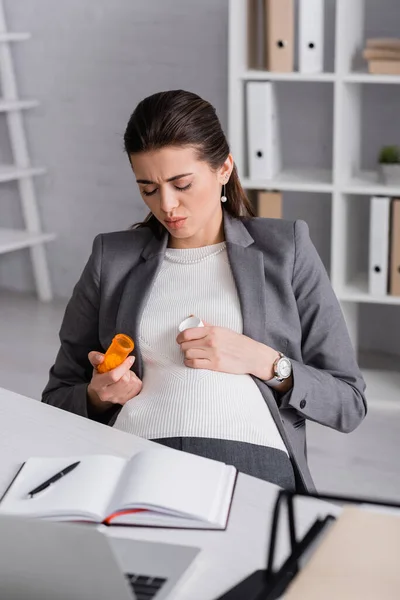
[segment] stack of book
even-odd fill
[[[387,294],[400,296],[400,199],[375,196],[370,199],[369,253],[369,294],[377,296],[383,296]]]
[[[371,74],[381,74],[396,75],[400,74],[400,39],[394,38],[374,38],[372,39],[367,39],[366,46],[363,51],[363,58],[368,61],[368,69]]]
[[[249,67],[255,69],[263,69],[273,72],[294,72],[295,40],[295,11],[297,7],[294,0],[248,0],[248,13]],[[324,29],[324,0],[298,0],[298,60],[299,72],[306,73],[318,73],[323,71]]]

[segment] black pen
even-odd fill
[[[44,490],[50,486],[64,476],[76,468],[80,463],[80,461],[78,461],[68,466],[61,471],[56,474],[28,493],[27,496],[31,498],[35,496],[38,493]]]

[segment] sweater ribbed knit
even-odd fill
[[[250,375],[240,375],[218,372],[206,369],[196,369],[185,366],[183,353],[176,341],[179,323],[192,314],[213,325],[228,328],[238,333],[244,332],[239,299],[227,255],[225,242],[218,244],[198,248],[182,249],[167,249],[163,263],[153,286],[142,316],[139,332],[139,343],[144,363],[143,387],[139,395],[126,403],[119,414],[114,427],[148,439],[171,437],[202,437],[241,441],[276,448],[286,452],[285,446],[263,397]]]

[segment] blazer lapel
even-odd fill
[[[267,296],[264,266],[264,258],[261,251],[252,246],[254,240],[240,219],[234,219],[225,213],[224,224],[228,255],[232,272],[236,283],[242,311],[243,323],[243,333],[253,339],[269,346],[274,347],[269,335],[267,324],[268,320],[267,303]],[[286,444],[290,447],[286,431],[283,426],[274,393],[265,383],[255,378],[256,383],[260,390],[282,437]]]
[[[143,378],[143,362],[139,347],[138,337],[139,333],[139,327],[144,308],[152,287],[163,261],[168,239],[167,233],[160,239],[153,236],[142,252],[139,264],[134,267],[127,278],[122,294],[117,316],[117,331],[130,335],[135,342],[135,348],[133,353],[136,358],[133,369],[139,378]]]
[[[269,345],[266,325],[267,309],[264,264],[263,256],[261,251],[251,246],[254,242],[252,237],[240,219],[235,219],[225,212],[224,217],[224,225],[228,256],[232,272],[237,288],[241,306],[243,321],[243,334],[257,341]]]

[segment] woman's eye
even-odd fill
[[[150,191],[142,190],[142,193],[146,196],[151,196],[155,194],[157,190],[157,188],[153,189],[155,190]]]
[[[155,190],[147,191],[143,189],[142,192],[144,196],[151,196],[155,194],[158,190],[158,188],[153,189]],[[189,189],[192,185],[192,183],[190,183],[185,186],[182,187],[178,186],[173,186],[179,191],[185,191]]]
[[[183,187],[175,186],[176,189],[180,191],[185,191],[189,189],[191,187],[192,183],[189,183],[189,184]]]

